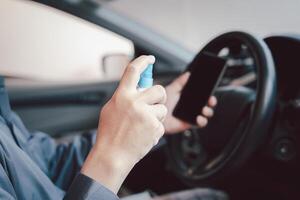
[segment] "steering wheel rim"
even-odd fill
[[[217,179],[227,174],[237,167],[243,164],[257,149],[265,140],[267,135],[275,108],[276,86],[276,76],[274,64],[270,51],[263,40],[245,32],[228,32],[217,37],[211,41],[201,50],[197,56],[203,52],[211,52],[217,54],[225,47],[231,44],[240,43],[247,46],[256,64],[257,78],[256,100],[254,102],[250,116],[246,126],[238,141],[232,149],[230,153],[227,153],[221,163],[216,163],[211,169],[196,176],[191,176],[187,174],[183,174],[182,171],[174,159],[170,150],[172,144],[176,138],[172,136],[168,137],[168,147],[167,149],[169,161],[169,165],[176,175],[185,182],[191,185],[196,185],[208,183]]]

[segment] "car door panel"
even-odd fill
[[[13,109],[22,119],[29,130],[36,130],[43,131],[53,136],[59,136],[67,133],[96,128],[97,126],[99,115],[99,111],[103,105],[112,95],[117,85],[117,82],[111,82],[109,83],[89,84],[69,86],[37,87],[8,88],[9,92],[10,100]]]

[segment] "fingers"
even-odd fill
[[[164,121],[165,118],[167,114],[167,110],[168,111],[165,105],[161,104],[158,104],[150,106],[150,108],[156,117],[160,122]]]
[[[120,83],[120,87],[125,88],[132,89],[136,89],[138,82],[140,78],[140,74],[144,71],[149,64],[154,64],[155,60],[155,57],[153,56],[144,56],[146,55],[138,57],[134,60],[127,66],[123,75]]]
[[[211,96],[208,101],[208,106],[205,106],[202,110],[202,115],[198,115],[196,119],[197,125],[202,128],[206,126],[208,122],[208,119],[206,118],[210,118],[213,117],[214,114],[213,107],[215,107],[217,103],[217,101],[216,97],[212,96]]]
[[[208,101],[208,106],[205,106],[202,110],[202,114],[203,116],[208,118],[212,117],[214,113],[213,108],[214,107],[216,106],[217,102],[217,101],[216,97],[212,96],[211,96]]]
[[[154,142],[153,146],[154,146],[159,142],[160,138],[164,135],[165,131],[165,129],[162,123],[160,122],[156,123],[158,124],[156,131],[157,130],[156,132],[157,136]]]
[[[213,109],[207,106],[205,106],[202,110],[202,115],[208,118],[212,117],[214,113]]]
[[[140,99],[146,103],[151,105],[156,104],[164,104],[166,101],[167,97],[166,92],[163,86],[159,85],[156,85],[146,90],[141,93]]]
[[[211,96],[208,101],[208,106],[211,107],[215,107],[217,104],[217,98],[215,96]]]
[[[183,87],[184,87],[188,80],[190,76],[190,72],[185,72],[185,73],[181,75],[173,81],[171,85],[175,86],[174,87],[177,91],[181,91]]]
[[[208,122],[208,119],[206,118],[210,118],[213,117],[214,113],[213,108],[215,105],[216,107],[217,101],[216,97],[212,96],[212,98],[211,96],[208,102],[208,106],[205,106],[202,110],[202,115],[198,115],[196,119],[197,125],[202,128],[206,126]]]
[[[199,116],[198,115],[196,119],[197,125],[201,128],[202,128],[206,126],[208,122],[207,118],[204,117],[200,115]]]

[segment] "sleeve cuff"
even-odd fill
[[[102,185],[91,178],[83,174],[79,173],[75,178],[72,183],[64,198],[64,200],[111,200],[119,200],[119,199],[116,194],[115,194],[111,191]]]

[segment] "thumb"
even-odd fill
[[[155,57],[150,55],[151,56],[144,56],[146,55],[138,57],[134,60],[127,66],[123,75],[120,82],[120,87],[124,88],[135,89],[136,89],[141,74],[146,68],[149,64],[153,64],[155,61]]]
[[[181,91],[183,87],[184,87],[188,80],[190,76],[190,72],[185,72],[185,73],[181,75],[172,82],[171,85],[175,86],[174,87],[175,90],[176,88],[176,91]]]

